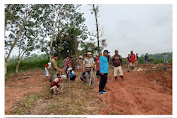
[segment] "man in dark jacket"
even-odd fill
[[[115,50],[115,54],[112,58],[112,65],[114,68],[114,73],[115,81],[117,81],[117,73],[119,73],[119,75],[122,79],[122,81],[124,81],[123,78],[123,74],[122,65],[123,67],[122,57],[118,54],[118,50]]]

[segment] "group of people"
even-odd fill
[[[99,92],[101,95],[105,93],[106,92],[104,89],[107,82],[107,78],[108,74],[110,57],[109,58],[109,53],[111,53],[107,50],[104,50],[103,53],[101,52],[98,53],[96,59],[93,59],[91,51],[87,53],[87,57],[83,58],[81,55],[77,60],[77,65],[76,69],[78,72],[82,72],[80,79],[85,82],[87,86],[90,85],[93,87],[95,86],[95,78],[93,73],[93,69],[97,70],[96,71],[96,75],[99,81]],[[76,76],[74,73],[74,71],[71,65],[72,57],[66,57],[63,62],[65,69],[61,69],[57,67],[57,63],[58,55],[54,55],[54,56],[51,61],[51,63],[46,64],[45,68],[46,74],[46,81],[48,81],[49,74],[49,70],[50,70],[51,76],[50,80],[51,84],[51,89],[50,87],[51,93],[57,94],[57,92],[61,92],[61,89],[59,91],[59,88],[62,88],[61,86],[64,79],[69,78],[70,81],[75,81],[76,77]],[[112,56],[111,61],[112,59],[112,64],[114,75],[115,82],[117,82],[118,76],[124,81],[123,70],[122,71],[123,64],[122,57],[123,56],[119,55],[118,50],[115,50],[115,54]],[[134,54],[132,50],[131,52],[126,59],[128,67],[128,68],[127,72],[132,71],[135,67],[135,65],[138,65],[139,57],[138,58],[138,53]],[[146,65],[148,58],[148,54],[146,54],[144,58],[144,62]],[[165,54],[163,58],[164,58],[164,63],[168,63],[167,58],[168,58],[166,54]],[[64,74],[62,75],[58,74],[60,73]],[[66,74],[67,74],[67,76],[63,75]]]

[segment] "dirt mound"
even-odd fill
[[[109,115],[115,114],[116,115],[171,115],[172,113],[172,71],[169,67],[169,69],[162,70],[164,69],[154,71],[150,70],[138,72],[134,71],[135,72],[126,72],[125,71],[124,76],[126,80],[125,82],[122,82],[120,78],[118,82],[114,82],[108,81],[105,90],[109,91],[103,95],[98,95],[102,100],[103,98],[103,106],[104,106],[102,110],[100,110],[100,114]],[[109,76],[108,80],[113,80],[113,77]]]

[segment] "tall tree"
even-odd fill
[[[39,5],[34,5],[16,4],[12,4],[14,5],[9,4],[7,5],[5,5],[5,56],[5,75],[7,71],[7,63],[12,51],[17,43],[17,42],[20,38],[21,35],[24,30],[25,26],[29,21],[30,20],[32,15],[34,11],[37,7]]]
[[[98,17],[99,9],[99,5],[92,4],[94,5],[92,5],[91,14],[94,14],[95,18],[96,26],[96,30],[97,34],[96,35],[92,33],[93,34],[90,33],[91,38],[90,38],[93,42],[95,36],[97,40],[98,51],[102,51],[100,50],[107,46],[106,41],[106,39],[100,39],[103,35],[103,30],[102,32],[99,28],[98,22],[98,19],[99,15]],[[100,43],[101,41],[101,45],[100,47]]]

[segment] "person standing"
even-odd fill
[[[54,57],[51,62],[51,82],[56,78],[57,78],[58,71],[63,72],[63,70],[58,68],[57,65],[57,61],[55,60],[58,60],[58,55],[56,54],[55,53]]]
[[[131,60],[130,55],[129,53],[127,59],[126,57],[127,65],[127,72],[131,71],[130,70],[130,62]]]
[[[115,81],[117,81],[117,73],[118,71],[119,75],[122,79],[122,81],[124,81],[123,78],[123,74],[122,65],[123,67],[122,57],[118,54],[118,50],[115,50],[115,54],[112,58],[112,65],[114,69],[114,73]]]
[[[108,59],[107,60],[108,53],[111,53],[107,50],[104,50],[103,54],[104,55],[100,57],[99,60],[100,73],[101,77],[100,78],[99,89],[99,93],[102,95],[108,91],[106,91],[104,90],[107,80],[108,72],[109,68]]]
[[[83,58],[84,57],[80,56],[79,57],[76,62],[77,62],[77,71],[81,72],[80,71],[82,70]]]
[[[149,64],[148,59],[149,61],[148,54],[147,52],[146,55],[144,57],[144,64]]]
[[[85,72],[86,76],[86,85],[89,85],[89,77],[91,73],[91,68],[93,68],[95,63],[93,57],[92,59],[92,54],[93,53],[89,52],[88,51],[87,56],[84,60],[83,63],[83,72]],[[90,76],[90,79],[92,79],[91,82],[91,86],[94,86],[95,82],[94,81],[94,73],[91,78]]]
[[[136,53],[136,59],[135,60],[136,66],[138,69],[138,62],[139,60],[138,53]]]
[[[45,65],[45,69],[46,77],[46,82],[48,82],[49,75],[49,71],[51,67],[51,63],[49,61],[49,63]]]
[[[96,59],[96,68],[97,70],[96,75],[98,79],[99,81],[100,79],[100,71],[99,73],[100,69],[99,64],[99,59],[102,55],[102,51],[101,53],[100,51]]]
[[[64,59],[63,63],[65,67],[65,73],[67,73],[67,67],[68,69],[67,64],[68,60],[69,62],[69,57],[68,56]]]
[[[167,52],[166,54],[165,52],[163,57],[164,63],[168,63],[168,62],[167,58],[168,60]]]
[[[132,50],[131,53],[131,58],[130,56],[131,60],[130,62],[131,72],[134,68],[135,64],[135,58],[136,58],[134,53],[133,52]]]

